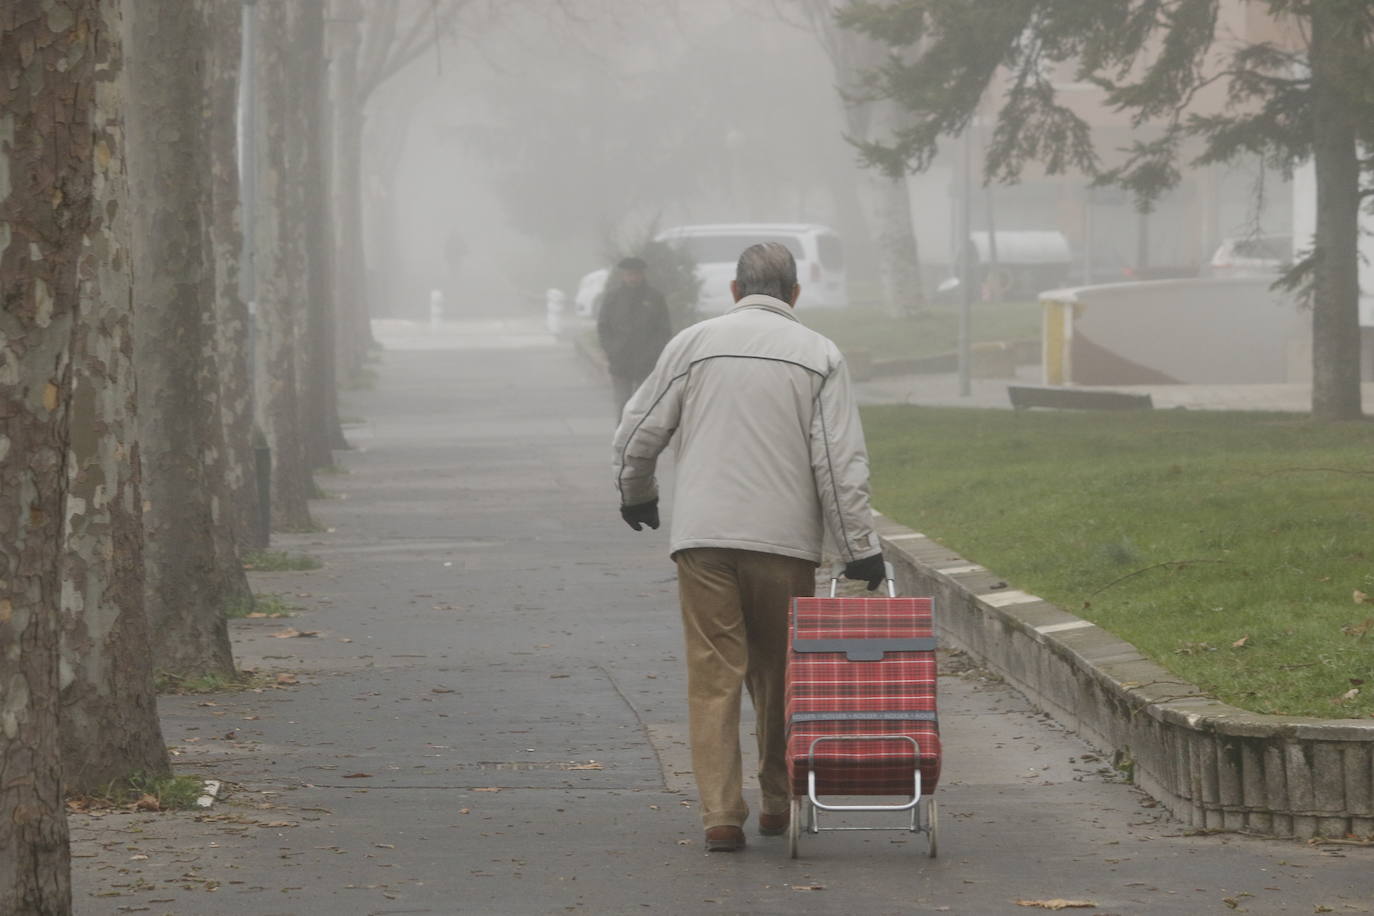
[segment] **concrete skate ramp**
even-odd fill
[[[1310,379],[1310,316],[1288,295],[1271,290],[1272,277],[1146,281],[1053,290],[1041,294],[1045,384],[1127,385],[1134,384],[1243,384],[1301,382]]]

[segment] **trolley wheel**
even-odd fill
[[[801,829],[803,833],[817,833],[816,826],[816,810],[813,804],[808,800],[801,801],[802,813],[803,815]]]
[[[934,798],[927,798],[926,803],[926,829],[928,840],[928,856],[936,859],[938,852],[938,812],[937,803]]]
[[[803,810],[803,806],[800,798],[792,797],[788,830],[788,850],[790,858],[799,858],[799,841],[801,829],[801,818]]]

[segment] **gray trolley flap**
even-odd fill
[[[887,652],[909,652],[934,651],[938,642],[933,636],[912,638],[832,639],[793,639],[792,650],[801,653],[843,652],[849,661],[881,661]]]
[[[935,651],[936,646],[935,637],[905,638],[890,638],[852,639],[839,638],[829,639],[792,639],[792,649],[800,653],[843,652],[849,661],[881,661],[887,652]],[[889,561],[885,566],[889,597],[896,597],[895,580],[893,566]],[[835,597],[842,567],[837,567],[832,574],[830,586],[830,597]],[[794,633],[796,628],[794,619]]]

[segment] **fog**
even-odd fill
[[[422,62],[390,88],[375,107],[367,184],[375,278],[379,313],[419,314],[430,288],[440,286],[467,311],[490,311],[539,300],[549,285],[569,289],[583,273],[603,265],[613,244],[642,235],[652,224],[777,220],[822,222],[860,239],[863,224],[843,186],[859,177],[846,142],[829,62],[811,34],[776,17],[767,2],[750,11],[728,3],[692,3],[689,16],[658,4],[608,4],[575,19],[555,9],[506,13],[480,24],[481,35],[445,55],[442,74],[434,61]]]
[[[372,306],[378,316],[417,317],[425,312],[430,288],[443,288],[448,303],[471,315],[540,306],[548,286],[573,291],[581,274],[605,265],[611,249],[642,236],[649,227],[698,222],[792,221],[824,223],[839,232],[849,252],[849,284],[859,300],[881,298],[873,287],[875,230],[855,189],[874,179],[849,143],[835,69],[804,17],[788,5],[761,1],[678,4],[584,3],[558,8],[504,10],[462,20],[459,40],[429,55],[382,89],[369,110],[365,187]],[[1055,281],[1198,275],[1224,237],[1291,233],[1291,190],[1281,175],[1244,162],[1191,171],[1143,217],[1123,190],[1090,188],[1082,175],[1029,176],[1019,184],[985,187],[975,172],[969,226],[974,231],[1054,230],[1062,233],[1072,248],[1073,270]],[[928,171],[906,180],[926,295],[952,272],[962,144],[955,140]],[[977,170],[989,130],[975,125],[967,141]]]

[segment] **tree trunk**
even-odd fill
[[[366,92],[360,81],[362,41],[360,26],[365,11],[359,0],[331,0],[330,16],[337,25],[339,41],[332,60],[331,93],[334,105],[334,143],[333,196],[337,237],[335,242],[336,338],[336,365],[339,376],[346,382],[358,375],[365,365],[372,340],[367,302],[368,271],[362,230],[363,218],[362,163]]]
[[[239,0],[209,0],[207,7],[210,46],[205,68],[211,209],[206,242],[214,274],[214,345],[219,373],[220,412],[225,441],[224,466],[225,501],[222,512],[238,546],[266,548],[259,540],[257,476],[254,449],[251,317],[240,292],[240,262],[243,243],[236,130],[242,33],[242,6]]]
[[[337,367],[345,380],[355,376],[365,364],[370,333],[366,327],[366,271],[361,228],[362,224],[361,156],[362,152],[363,114],[358,96],[357,71],[358,40],[356,23],[348,22],[344,27],[348,30],[334,62],[335,142],[334,200],[338,235],[336,242],[336,275],[338,334],[336,345]]]
[[[72,353],[73,373],[65,523],[65,546],[61,569],[63,623],[62,646],[61,749],[66,793],[89,793],[127,779],[136,772],[163,775],[170,769],[157,713],[144,598],[142,499],[139,481],[128,216],[123,133],[122,61],[118,44],[112,43],[95,89],[94,131],[99,152],[94,162],[92,219],[82,247],[79,318]],[[104,6],[106,34],[119,35],[120,21],[118,3]]]
[[[886,311],[894,315],[913,315],[919,311],[924,301],[924,294],[915,237],[912,225],[908,192],[905,178],[892,179],[874,170],[870,170],[861,183],[861,198],[877,259],[879,278]]]
[[[59,642],[61,629],[59,567],[63,549],[63,522],[70,413],[72,339],[79,306],[78,271],[82,243],[92,216],[93,163],[105,154],[95,142],[94,82],[96,71],[118,46],[119,34],[107,34],[97,0],[72,0],[59,6],[42,0],[10,0],[0,8],[0,278],[0,525],[0,700],[0,913],[67,914],[71,909],[70,863],[59,753]]]
[[[272,505],[274,527],[286,530],[308,530],[312,525],[307,501],[313,488],[305,454],[298,372],[304,311],[305,271],[300,163],[296,152],[299,147],[287,134],[301,131],[294,99],[300,94],[291,83],[291,19],[296,13],[283,4],[258,5],[260,46],[258,88],[261,131],[258,140],[258,225],[255,233],[260,354],[256,385],[259,420],[273,452]]]
[[[859,186],[859,195],[877,263],[884,309],[894,315],[909,315],[918,312],[925,298],[905,176],[894,180],[870,168]],[[835,70],[838,97],[850,136],[860,140],[876,140],[896,125],[897,111],[891,102],[854,103],[849,95],[861,96],[866,72],[881,65],[888,51],[882,44],[855,31],[841,28],[834,18],[838,8],[844,5],[833,0],[805,0],[803,7]]]
[[[1313,150],[1317,195],[1313,326],[1313,418],[1324,420],[1347,420],[1361,418],[1358,252],[1359,216],[1359,168],[1354,107],[1347,95],[1354,90],[1352,74],[1359,72],[1359,60],[1366,52],[1350,0],[1315,0],[1311,8],[1311,51],[1314,137]]]
[[[203,242],[209,168],[204,138],[202,67],[207,40],[201,8],[184,0],[140,0],[129,5],[129,169],[134,205],[134,288],[146,555],[146,587],[155,665],[177,676],[232,675],[234,669],[224,613],[225,605],[248,594],[244,572],[217,539],[227,534],[227,526],[216,528],[216,504],[222,497],[220,465],[224,449],[213,341],[213,274]]]
[[[295,60],[298,71],[297,84],[302,105],[301,117],[303,157],[301,183],[304,199],[304,233],[306,269],[306,307],[302,373],[303,427],[308,468],[318,468],[333,465],[332,450],[344,441],[337,414],[337,390],[334,354],[332,249],[333,231],[329,189],[329,136],[326,130],[326,65],[324,42],[325,0],[306,0],[299,9]]]

